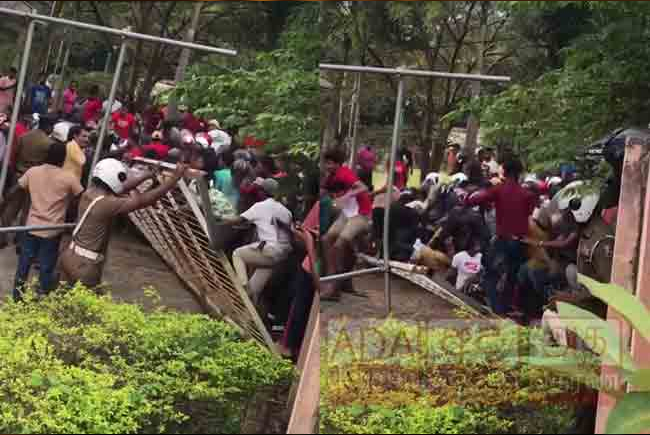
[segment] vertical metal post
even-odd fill
[[[22,99],[25,83],[26,75],[29,63],[34,32],[36,24],[36,20],[31,20],[29,23],[22,57],[13,107],[8,140],[6,147],[5,155],[0,176],[0,198],[4,196],[4,192],[7,179],[10,159],[13,149],[13,145],[15,137],[15,132],[21,107]]]
[[[396,158],[399,146],[403,103],[404,85],[404,80],[403,76],[398,76],[399,79],[395,114],[392,143],[390,157],[389,171],[387,181],[387,186],[383,234],[383,247],[385,275],[385,294],[387,315],[391,315],[392,309],[391,269],[390,260],[389,229],[390,223],[390,211],[392,203],[392,199]]]
[[[93,161],[88,177],[88,183],[89,185],[92,178],[92,173],[99,160],[107,132],[109,122],[112,114],[111,110],[114,103],[123,65],[125,60],[127,44],[125,39],[123,37],[118,58],[114,74],[108,101],[107,109],[103,119],[97,144],[95,150]]]

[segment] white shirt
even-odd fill
[[[266,200],[255,204],[248,210],[240,215],[241,217],[255,224],[257,229],[258,239],[269,244],[286,246],[290,245],[290,235],[278,226],[277,221],[284,222],[286,226],[290,226],[293,219],[292,214],[284,205],[274,199],[270,198]]]
[[[500,165],[493,159],[488,162],[487,163],[488,168],[489,166],[490,175],[499,173]]]
[[[456,287],[459,291],[463,288],[468,280],[479,273],[482,267],[481,260],[482,262],[482,253],[478,253],[475,257],[471,257],[466,250],[455,255],[452,262],[452,267],[458,270],[458,277]]]
[[[350,219],[359,215],[359,205],[357,200],[355,196],[353,196],[341,201],[337,201],[342,210],[343,215],[349,219]]]
[[[218,154],[229,149],[232,143],[232,139],[230,135],[224,131],[218,129],[214,129],[208,132],[208,134],[212,140],[212,147],[215,151]]]

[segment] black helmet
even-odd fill
[[[628,137],[639,137],[645,140],[646,144],[650,144],[650,130],[642,128],[629,128],[627,129],[619,129],[612,133],[604,140],[603,153],[604,159],[611,165],[616,168],[622,166],[625,156],[625,150],[626,142]]]

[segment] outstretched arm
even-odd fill
[[[180,179],[186,174],[188,166],[182,163],[177,165],[174,174],[158,187],[132,197],[127,205],[122,211],[127,214],[140,209],[154,205],[157,201],[175,187]],[[137,177],[133,182],[135,183],[136,179],[142,177]]]

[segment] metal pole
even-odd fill
[[[28,26],[25,44],[21,61],[21,65],[17,85],[12,113],[11,121],[5,155],[0,176],[0,198],[4,198],[4,192],[8,173],[10,158],[12,153],[16,127],[21,106],[26,76],[29,63],[33,37],[36,24],[36,20],[31,20]]]
[[[97,31],[123,37],[151,42],[163,43],[202,51],[233,56],[237,56],[237,51],[234,50],[212,47],[200,44],[178,41],[172,39],[159,37],[102,26],[71,20],[9,9],[0,7],[0,14],[4,14],[41,20],[41,21],[55,23],[61,25],[74,27],[93,31]]]
[[[459,79],[477,81],[510,82],[511,78],[507,76],[496,76],[477,74],[452,73],[394,68],[386,68],[359,66],[342,65],[332,64],[320,64],[320,69],[328,70],[354,72],[371,73],[406,76],[429,77],[434,77],[452,79]]]
[[[124,39],[121,44],[121,45],[111,88],[108,101],[107,109],[103,119],[97,144],[96,145],[93,161],[88,176],[88,186],[92,177],[92,173],[95,167],[98,162],[103,148],[103,144],[107,133],[108,125],[112,115],[111,111],[116,95],[122,69],[125,60],[127,45]]]
[[[331,275],[320,278],[320,282],[321,284],[330,282],[334,281],[338,281],[355,277],[371,274],[382,272],[384,271],[384,267],[376,267],[374,268],[366,269],[345,273],[335,275]]]
[[[2,227],[0,229],[0,234],[5,233],[33,232],[46,231],[59,230],[63,229],[64,230],[72,229],[76,227],[77,223],[68,223],[70,224],[50,225],[24,226]]]
[[[392,297],[390,275],[391,271],[390,258],[389,232],[390,220],[390,212],[392,201],[395,165],[400,139],[400,133],[402,112],[404,88],[404,77],[398,76],[399,79],[395,114],[392,143],[390,155],[390,159],[385,206],[383,236],[384,271],[385,277],[385,294],[387,315],[390,315],[392,311]]]

